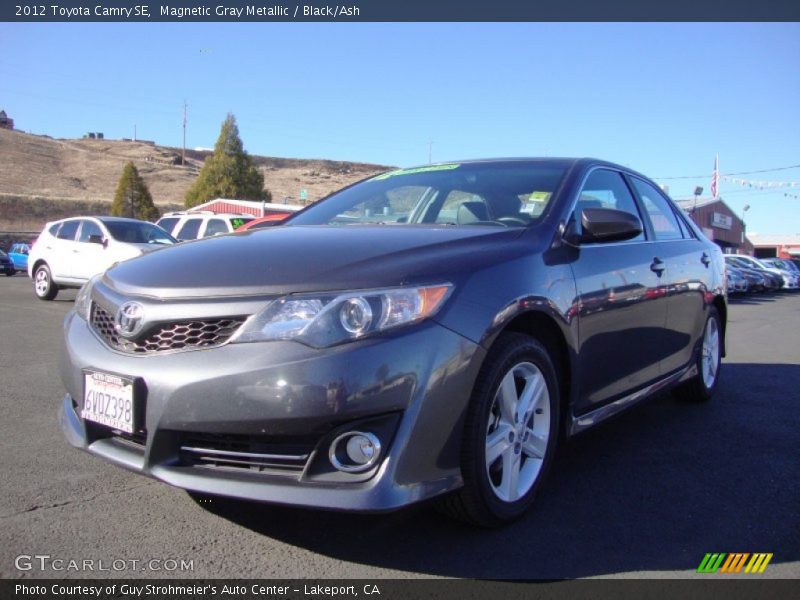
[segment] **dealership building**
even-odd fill
[[[702,230],[707,237],[721,247],[724,253],[753,254],[754,246],[745,234],[745,223],[724,201],[721,197],[711,198],[693,198],[676,200],[680,207]]]
[[[800,258],[800,234],[755,235],[755,234],[750,237],[755,250],[755,256],[761,258]]]

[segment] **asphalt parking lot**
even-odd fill
[[[730,303],[728,351],[717,396],[707,405],[689,405],[664,395],[563,446],[535,509],[515,525],[495,531],[478,530],[450,521],[424,506],[386,515],[353,515],[310,511],[216,499],[201,501],[182,491],[112,466],[66,445],[55,419],[63,393],[57,371],[57,342],[62,318],[71,306],[75,291],[64,292],[50,303],[35,300],[28,277],[0,278],[0,444],[3,466],[0,501],[0,577],[160,577],[359,578],[436,576],[505,579],[551,579],[585,577],[691,577],[706,552],[769,552],[775,555],[762,577],[800,577],[800,435],[796,410],[800,395],[800,293],[737,298]],[[19,570],[17,556],[39,554],[66,561],[126,561],[126,571],[59,571],[52,568]],[[192,570],[168,572],[169,560],[192,561]],[[141,563],[153,559],[143,573]]]

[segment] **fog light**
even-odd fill
[[[341,471],[355,473],[365,471],[372,467],[379,460],[381,448],[380,441],[374,434],[366,432],[351,431],[338,436],[331,445],[329,451],[329,458],[332,465],[337,469]]]

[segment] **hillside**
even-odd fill
[[[182,206],[185,191],[195,179],[203,162],[210,152],[187,150],[187,166],[180,166],[181,150],[138,141],[79,139],[59,139],[0,129],[0,230],[39,230],[45,221],[90,211],[98,212],[106,205],[110,206],[124,163],[132,160],[150,189],[156,204],[162,210],[173,210]],[[274,202],[299,203],[300,189],[307,189],[308,201],[314,201],[337,189],[388,168],[380,165],[322,160],[265,157],[253,155],[254,162],[264,174],[266,187],[272,192]]]

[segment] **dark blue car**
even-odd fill
[[[4,252],[0,249],[0,272],[4,272],[8,276],[12,276],[16,273],[16,269],[13,262],[9,256]]]

